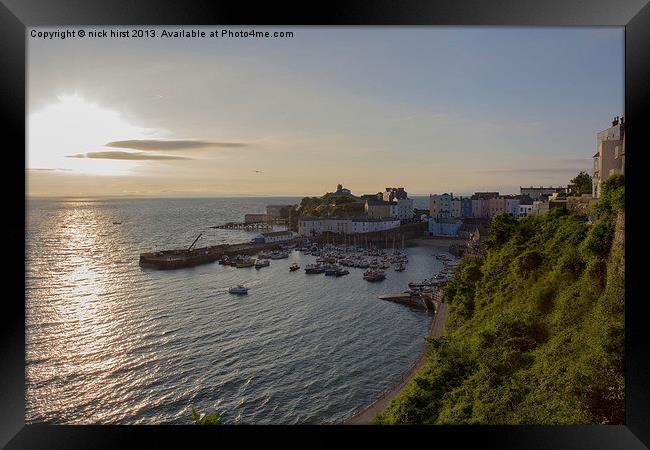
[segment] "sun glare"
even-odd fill
[[[56,103],[51,104],[29,115],[27,163],[27,168],[52,169],[64,169],[87,174],[106,175],[119,175],[128,173],[137,163],[130,161],[120,161],[103,159],[73,158],[65,157],[71,155],[106,150],[103,146],[110,141],[130,139],[143,139],[151,136],[153,130],[137,127],[127,122],[119,112],[101,107],[75,94],[58,96]]]

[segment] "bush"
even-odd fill
[[[614,247],[615,224],[624,207],[624,179],[616,175],[605,182],[602,196],[594,208],[595,223],[589,226],[584,215],[555,210],[542,217],[529,217],[518,220],[506,215],[498,215],[492,221],[488,241],[488,251],[484,259],[466,259],[443,290],[445,301],[450,304],[445,330],[446,338],[430,343],[425,367],[388,408],[377,417],[376,423],[499,424],[539,423],[543,424],[622,423],[624,416],[624,273],[621,269],[624,259],[622,242],[624,222],[620,221]]]
[[[192,406],[192,420],[198,425],[222,425],[222,419],[220,413],[216,411],[208,414],[204,414],[198,415]]]
[[[524,277],[528,276],[541,266],[543,262],[543,258],[541,254],[537,251],[533,250],[528,250],[517,258],[515,265],[517,272]]]
[[[560,259],[558,264],[558,268],[561,274],[567,274],[574,280],[578,279],[585,269],[586,264],[584,260],[579,253],[575,248],[571,247]]]

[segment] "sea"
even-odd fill
[[[266,204],[299,204],[300,198],[232,198],[118,199],[28,199],[26,205],[26,396],[26,423],[85,424],[190,424],[192,407],[199,413],[219,411],[227,424],[337,424],[394,386],[421,354],[432,317],[424,311],[377,299],[380,294],[405,291],[408,282],[429,277],[441,267],[431,247],[408,247],[409,264],[403,273],[387,270],[387,279],[375,284],[362,280],[363,269],[350,268],[350,274],[339,278],[305,274],[304,267],[316,258],[294,251],[288,259],[272,260],[269,267],[240,269],[215,263],[164,272],[138,266],[140,252],[189,246],[201,234],[196,246],[250,241],[257,233],[209,228],[230,221],[243,221],[244,214],[264,212]],[[246,296],[228,294],[229,287],[242,283],[250,289]],[[293,273],[287,269],[295,261],[302,269]]]

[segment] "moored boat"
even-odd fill
[[[340,267],[331,265],[329,266],[324,267],[324,271],[326,276],[336,276],[336,274],[340,269],[341,271]]]
[[[268,259],[260,260],[258,259],[255,263],[255,267],[256,269],[260,269],[264,267],[268,267],[270,265],[270,261]]]
[[[236,265],[237,268],[246,268],[255,266],[255,260],[251,258],[244,258],[242,259],[238,259],[235,265]]]
[[[383,270],[375,270],[371,269],[371,270],[366,271],[363,276],[363,278],[367,281],[373,282],[378,281],[384,280],[386,278],[385,273]]]
[[[248,292],[248,288],[247,288],[242,285],[236,285],[238,286],[229,288],[229,293],[234,294],[240,295],[249,293]]]
[[[324,268],[319,264],[311,264],[306,266],[305,271],[308,274],[319,274],[324,272]]]
[[[270,258],[275,260],[280,259],[284,259],[289,257],[289,252],[285,251],[275,251],[270,254]]]

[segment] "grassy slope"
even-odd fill
[[[589,226],[586,216],[554,210],[544,217],[529,217],[518,220],[503,215],[493,220],[486,260],[467,259],[446,289],[445,295],[450,307],[445,338],[429,342],[427,363],[407,387],[374,422],[385,424],[403,423],[434,424],[521,424],[622,423],[624,416],[624,341],[624,194],[623,177],[617,176],[607,181],[604,196],[594,208],[595,223]]]

